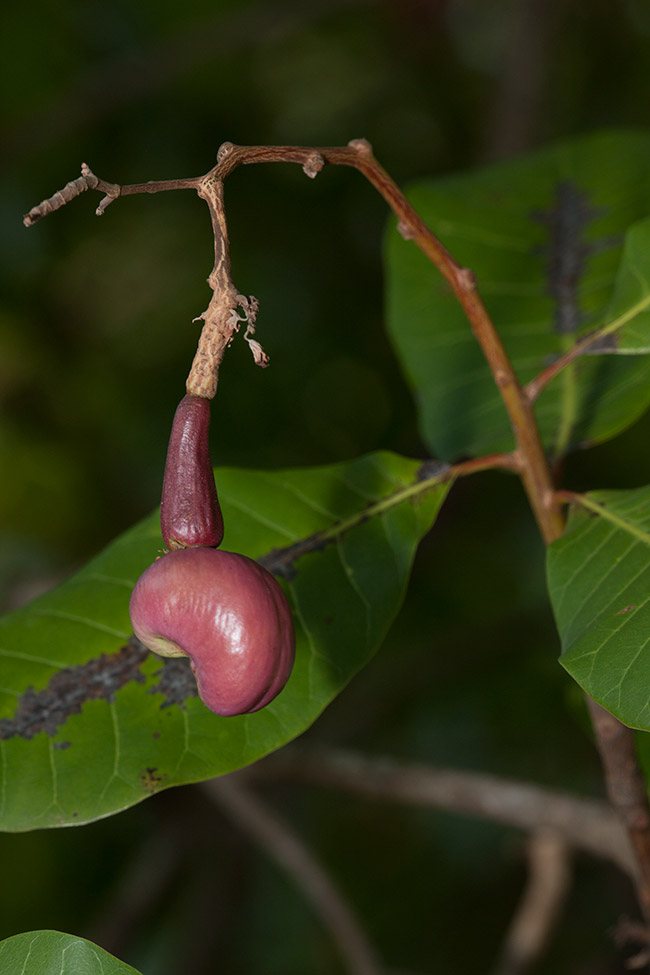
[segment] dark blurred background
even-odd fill
[[[118,200],[99,221],[93,214],[99,197],[91,192],[27,231],[22,213],[78,175],[82,159],[103,179],[123,183],[201,174],[212,166],[221,142],[335,145],[363,135],[398,183],[470,167],[607,125],[647,126],[650,79],[650,8],[645,0],[396,0],[123,2],[13,4],[1,14],[0,65],[5,95],[2,111],[0,370],[0,604],[7,610],[63,577],[158,503],[170,419],[180,397],[199,331],[193,319],[207,306],[212,243],[207,210],[192,192]],[[589,794],[601,793],[598,766],[580,715],[579,696],[557,664],[557,639],[545,596],[542,548],[517,483],[492,473],[457,485],[433,534],[421,547],[405,608],[380,654],[305,737],[313,741],[524,778]],[[258,335],[273,364],[257,370],[243,341],[228,352],[213,413],[214,463],[264,468],[329,463],[382,447],[424,457],[411,398],[383,332],[381,256],[389,216],[383,202],[355,171],[326,169],[312,182],[294,165],[240,168],[225,184],[234,278],[239,289],[260,299]],[[148,974],[239,975],[326,975],[342,971],[338,955],[299,892],[192,789],[176,789],[108,821],[80,829],[0,837],[0,861],[13,889],[0,896],[0,938],[32,928],[57,928],[93,938]],[[391,972],[488,972],[525,879],[522,835],[454,816],[410,811],[293,787],[266,791],[328,865],[358,910]],[[602,863],[576,856],[574,883],[557,936],[536,972],[606,975],[624,970],[608,931],[620,913],[636,910],[628,882]],[[634,486],[650,481],[649,424],[646,417],[620,438],[569,461],[565,483],[576,488]]]

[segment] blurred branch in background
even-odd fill
[[[238,776],[230,775],[205,783],[202,788],[238,829],[242,829],[272,859],[287,873],[309,900],[336,943],[351,975],[381,975],[383,970],[376,953],[345,896],[306,845],[286,823],[256,795],[242,785]]]
[[[170,896],[179,874],[192,846],[193,838],[182,819],[167,816],[144,840],[131,860],[127,861],[119,878],[104,903],[99,905],[96,918],[90,922],[86,934],[89,939],[108,948],[114,955],[121,956],[154,914]]]
[[[341,749],[304,748],[290,746],[238,774],[253,781],[286,779],[336,789],[389,801],[406,803],[488,819],[531,832],[552,831],[570,845],[596,856],[608,858],[629,875],[634,876],[634,863],[627,837],[617,817],[606,802],[576,797],[527,783],[464,771],[403,763],[387,758],[370,757]]]
[[[566,900],[571,882],[570,849],[562,837],[552,831],[540,830],[533,833],[527,842],[526,855],[528,874],[525,888],[505,938],[501,953],[491,975],[523,975],[534,966],[552,937]]]
[[[314,907],[335,940],[353,975],[379,975],[381,970],[375,952],[345,898],[303,841],[248,785],[286,780],[347,791],[366,797],[427,807],[500,822],[530,832],[526,852],[528,879],[507,933],[492,975],[525,975],[548,947],[562,912],[571,882],[570,858],[573,848],[609,859],[632,878],[636,869],[625,831],[607,803],[568,795],[526,783],[456,770],[410,765],[342,750],[291,746],[245,770],[211,781],[201,787],[223,810],[229,818],[286,871]]]

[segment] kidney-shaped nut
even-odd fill
[[[196,546],[219,546],[223,537],[224,526],[215,484],[209,449],[210,400],[187,393],[182,399],[175,413],[168,448],[163,483],[161,509],[161,526],[164,542],[168,549],[173,550]]]
[[[138,581],[131,596],[130,613],[135,634],[146,647],[163,656],[188,656],[197,682],[199,695],[206,706],[219,715],[228,716],[253,712],[263,707],[276,697],[287,682],[294,662],[295,636],[292,615],[282,588],[268,571],[248,557],[212,548],[196,547],[168,552],[147,568]]]

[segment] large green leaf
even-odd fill
[[[18,934],[0,942],[0,975],[138,975],[135,969],[119,960],[91,942],[71,935],[54,931],[43,930]]]
[[[448,488],[428,465],[384,452],[330,467],[274,473],[222,469],[216,472],[226,529],[223,547],[255,557],[283,579],[296,617],[297,661],[286,690],[269,706],[252,715],[221,719],[202,706],[186,659],[163,659],[149,653],[132,637],[127,603],[134,583],[162,547],[157,512],[119,538],[67,583],[0,621],[0,760],[0,828],[12,830],[81,823],[114,813],[160,789],[228,772],[255,760],[304,731],[376,650],[401,605],[417,543],[432,525]]]
[[[549,589],[562,644],[562,664],[587,693],[626,724],[639,729],[650,730],[650,486],[632,490],[591,492],[581,498],[580,504],[571,514],[566,533],[549,547],[547,568]]]
[[[650,214],[650,136],[644,132],[602,133],[564,143],[525,158],[458,176],[420,183],[409,192],[411,202],[460,263],[475,270],[480,291],[522,382],[526,383],[585,334],[623,316],[602,351],[644,351],[649,329],[637,316],[646,311],[650,279],[647,257],[639,261],[648,230],[639,230],[629,244],[625,271],[620,259],[624,235],[632,223]],[[496,387],[464,315],[446,283],[415,246],[391,230],[387,243],[387,309],[390,334],[418,400],[422,436],[434,452],[445,460],[509,449],[513,446],[509,422]],[[544,445],[558,455],[574,446],[609,438],[634,421],[650,404],[650,358],[587,355],[578,359],[550,383],[535,405]]]
[[[597,343],[603,351],[619,354],[650,354],[650,217],[633,225],[626,234],[622,257],[611,301],[605,316],[606,322],[597,332],[609,341]]]

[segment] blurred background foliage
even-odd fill
[[[494,0],[321,0],[78,2],[37,2],[7,7],[0,36],[2,116],[0,367],[0,600],[5,610],[61,579],[158,502],[167,437],[199,331],[192,319],[207,306],[213,242],[206,207],[190,192],[122,200],[95,219],[96,194],[88,194],[27,232],[20,219],[30,207],[77,176],[82,159],[106,180],[127,183],[208,171],[222,142],[338,145],[363,135],[398,183],[472,166],[606,125],[648,126],[650,10],[645,0]],[[421,548],[406,605],[383,650],[309,733],[310,739],[400,757],[521,777],[590,794],[601,793],[598,765],[579,715],[578,695],[556,662],[558,644],[544,589],[542,547],[517,483],[506,475],[489,474],[456,485],[433,534]],[[273,467],[328,463],[382,447],[422,457],[412,401],[382,330],[382,239],[389,221],[382,199],[353,171],[326,169],[312,182],[296,166],[241,168],[226,183],[234,281],[261,301],[258,336],[273,360],[269,370],[256,369],[242,341],[227,356],[213,413],[212,445],[215,464]],[[338,956],[298,890],[227,824],[195,788],[164,793],[123,815],[85,828],[0,837],[0,862],[12,882],[0,896],[0,938],[32,928],[56,928],[92,938],[146,973],[324,975],[341,971]],[[346,890],[385,960],[395,972],[488,971],[524,882],[523,836],[457,817],[383,806],[295,786],[268,790]],[[539,972],[602,975],[624,971],[607,931],[620,913],[636,911],[629,884],[605,865],[578,856],[566,916]],[[650,481],[647,416],[621,438],[569,460],[565,481],[572,488],[633,486]]]

